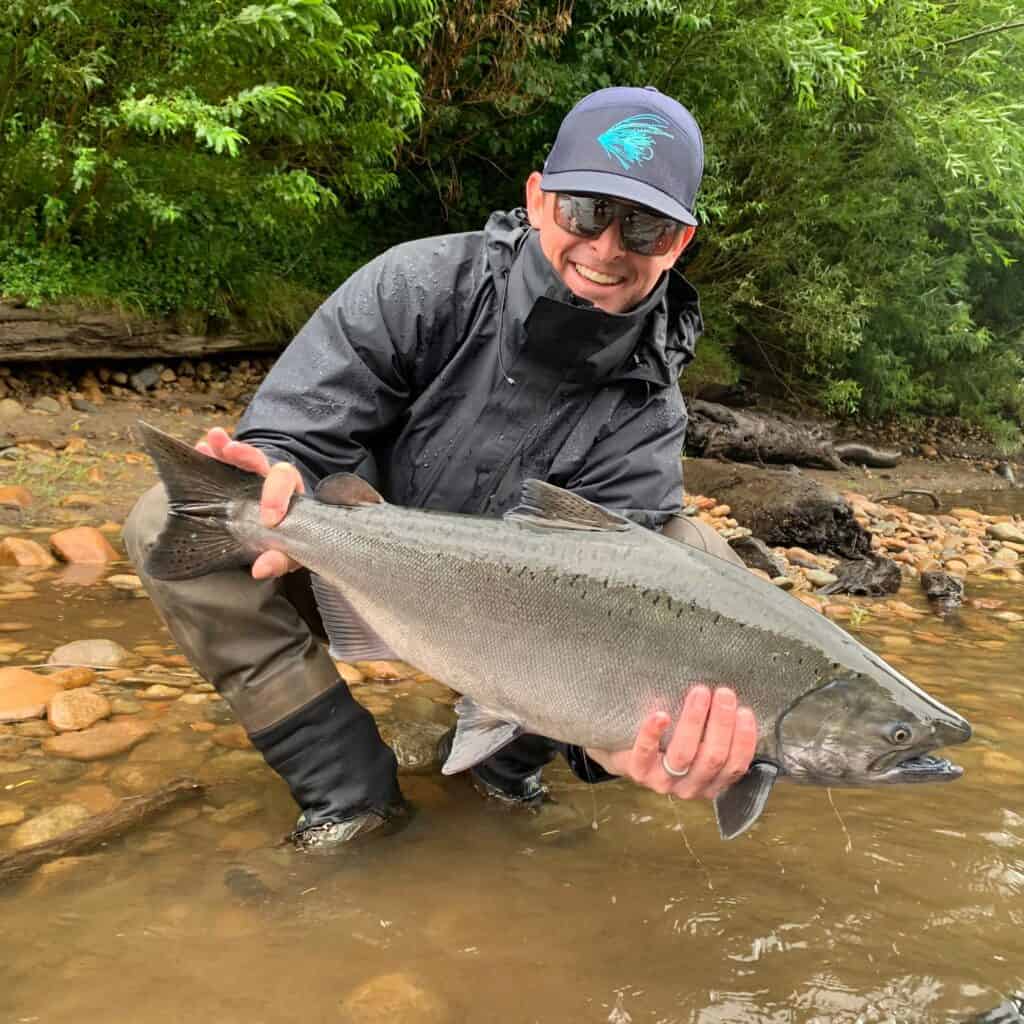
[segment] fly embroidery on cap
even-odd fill
[[[630,117],[618,122],[599,135],[597,140],[608,156],[617,160],[623,169],[628,170],[633,164],[652,159],[654,152],[654,145],[657,137],[675,138],[672,134],[665,130],[670,124],[666,119],[656,114],[643,114]]]

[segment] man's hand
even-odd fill
[[[717,688],[713,693],[705,686],[696,686],[687,694],[680,717],[664,755],[665,762],[677,772],[686,772],[685,777],[676,777],[665,771],[660,740],[671,724],[670,716],[663,712],[654,713],[642,724],[633,749],[614,752],[586,749],[587,755],[611,773],[629,778],[640,785],[660,793],[667,793],[683,799],[702,797],[715,798],[746,773],[755,754],[757,735],[756,720],[750,707],[738,707],[735,693],[727,688]]]
[[[297,469],[284,462],[271,466],[264,452],[253,446],[232,440],[222,428],[217,427],[208,431],[205,438],[196,444],[196,449],[207,456],[259,475],[265,478],[261,496],[260,515],[263,526],[277,527],[287,512],[293,493],[304,493],[304,483]],[[272,550],[261,553],[252,565],[252,575],[256,580],[281,576],[300,567],[298,563],[289,558],[282,552]]]

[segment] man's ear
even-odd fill
[[[686,225],[677,240],[676,244],[677,250],[674,258],[677,260],[682,253],[689,245],[695,236],[696,230],[696,226]]]
[[[543,221],[543,210],[545,193],[540,188],[542,177],[540,172],[533,171],[526,181],[526,198],[527,210],[531,226],[536,229],[540,229]]]

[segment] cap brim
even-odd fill
[[[541,183],[542,191],[597,194],[631,201],[691,226],[698,226],[698,220],[684,206],[661,190],[631,178],[609,172],[591,171],[567,171],[556,173],[543,173]]]

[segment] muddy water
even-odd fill
[[[32,771],[0,777],[0,800],[18,800],[33,814],[87,782],[127,793],[187,769],[212,782],[206,802],[176,812],[87,858],[0,892],[0,1022],[155,1024],[196,1018],[219,1022],[481,1021],[735,1024],[739,1022],[934,1022],[962,1020],[1024,985],[1024,628],[995,620],[991,611],[967,609],[956,622],[865,620],[858,635],[974,722],[977,739],[955,754],[967,772],[957,784],[856,791],[779,786],[760,825],[732,844],[719,841],[708,805],[685,805],[617,783],[585,788],[560,767],[548,773],[559,803],[535,818],[508,813],[483,803],[460,777],[408,776],[403,786],[419,812],[406,831],[329,860],[298,856],[276,844],[296,813],[287,793],[251,751],[225,750],[191,725],[230,721],[223,703],[144,705],[159,733],[128,754],[98,767],[27,754]],[[147,602],[48,576],[35,582],[37,598],[6,604],[0,617],[33,621],[23,657],[90,634],[170,647]],[[361,697],[382,714],[428,713],[431,703],[410,683],[365,687]],[[1024,613],[1024,587],[979,581],[970,591]]]

